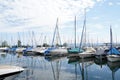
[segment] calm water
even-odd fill
[[[0,57],[0,64],[5,64],[21,66],[25,68],[25,72],[24,70],[22,73],[5,78],[4,80],[120,80],[120,71],[119,66],[120,68],[120,62],[112,63],[108,62],[105,60],[103,61],[92,58],[86,59],[83,60],[74,58],[60,57],[53,57],[35,56],[23,56],[20,54],[11,54],[7,53],[5,54],[1,54]]]

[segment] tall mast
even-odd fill
[[[76,47],[76,17],[75,15],[75,20],[74,24],[75,28],[75,49]]]
[[[56,26],[54,30],[53,38],[52,42],[52,46],[54,46],[54,44],[53,44],[56,37],[57,39],[57,41],[56,41],[58,45],[58,39],[60,41],[60,45],[61,45],[61,41],[59,32],[58,25],[58,19],[57,17]]]
[[[84,11],[84,18],[85,16],[84,21],[84,37],[83,35],[84,39],[84,46],[86,46],[86,8]]]
[[[110,24],[110,48],[112,49],[113,46],[112,45],[113,40],[112,39],[112,29]],[[111,51],[112,51],[112,50],[111,49]]]
[[[86,34],[86,30],[85,30],[86,28],[85,28],[86,27],[86,9],[85,9],[85,12],[84,15],[85,15],[85,18],[84,18],[83,29],[82,28],[81,41],[80,41],[80,46],[79,47],[81,48],[83,42],[82,41],[83,41],[83,38],[84,36],[83,36],[85,31],[85,34]],[[86,40],[85,40],[85,43],[86,43]],[[86,35],[85,36],[86,37]],[[86,38],[85,38],[86,39]],[[80,49],[79,49],[80,50]]]

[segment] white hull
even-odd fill
[[[98,59],[106,58],[106,54],[104,53],[104,49],[100,49],[102,50],[96,50],[95,57]]]
[[[50,52],[53,53],[64,53],[62,54],[68,53],[67,49],[59,48],[57,49],[55,49]]]
[[[17,48],[16,51],[18,53],[22,53],[24,49],[25,50],[27,48]]]
[[[111,62],[113,62],[120,61],[120,55],[107,55],[107,60]]]
[[[87,58],[95,56],[95,53],[82,52],[83,53],[79,53],[79,57],[82,58]]]
[[[44,54],[47,49],[42,49],[44,50],[39,50],[41,51],[39,52]]]
[[[24,69],[20,67],[16,66],[4,65],[0,65],[0,76],[6,75],[14,73],[23,71]]]
[[[32,50],[32,51],[36,53],[44,53],[45,47],[37,47]]]
[[[96,50],[96,54],[100,55],[105,54],[104,51],[105,50]]]
[[[8,47],[0,47],[0,51],[3,51],[8,50]]]
[[[95,53],[96,51],[94,48],[90,47],[85,47],[85,52],[90,53]]]

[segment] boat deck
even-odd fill
[[[10,75],[11,74],[20,72],[24,70],[22,67],[15,66],[7,65],[0,65],[0,76]]]

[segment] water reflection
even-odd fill
[[[102,69],[102,66],[107,64],[107,59],[96,59],[98,58],[94,59],[95,64],[99,65]]]
[[[80,78],[77,76],[81,75],[81,78],[80,79],[83,80],[88,80],[88,72],[87,68],[93,64],[94,62],[94,58],[88,58],[84,59],[76,58],[69,58],[68,63],[69,64],[71,64],[75,66],[75,77],[76,79],[74,80],[77,80]],[[78,72],[79,69],[80,73]],[[77,69],[78,67],[78,70]]]
[[[61,66],[61,59],[66,57],[55,57],[49,56],[45,56],[45,60],[49,61],[51,65],[53,76],[54,80],[60,80],[60,76]]]
[[[109,67],[112,72],[111,76],[112,74],[112,80],[118,80],[116,79],[115,78],[115,73],[119,70],[120,66],[120,62],[113,62],[115,63],[111,62],[107,62],[108,67]]]
[[[13,80],[20,74],[14,74],[14,75],[6,77],[0,78],[0,80]]]
[[[26,70],[19,74],[18,74],[15,76],[14,77],[10,76],[3,79],[6,80],[10,80],[10,78],[8,77],[12,77],[11,79],[14,80],[49,80],[47,79],[52,80],[119,80],[120,78],[119,73],[120,75],[120,69],[119,71],[120,66],[120,62],[113,63],[109,62],[107,62],[107,60],[92,58],[81,59],[76,57],[71,58],[69,57],[59,57],[53,56],[55,57],[47,56],[35,56],[31,55],[31,56],[19,54],[5,53],[7,54],[4,54],[0,55],[0,64],[7,64],[19,66],[26,68],[24,69]]]

